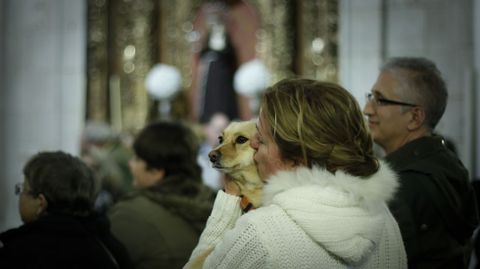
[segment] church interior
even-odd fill
[[[301,77],[338,83],[350,91],[362,108],[365,103],[365,94],[370,91],[382,63],[388,58],[398,56],[416,56],[429,58],[435,62],[446,80],[449,96],[446,112],[435,131],[453,142],[472,179],[480,178],[480,142],[478,132],[480,124],[480,84],[477,79],[480,68],[480,1],[469,0],[247,0],[243,10],[232,11],[227,23],[217,23],[215,14],[229,8],[229,1],[193,0],[185,1],[141,0],[1,0],[0,8],[0,231],[18,225],[17,198],[13,192],[15,184],[22,181],[22,167],[30,155],[42,150],[62,150],[76,155],[80,154],[82,135],[87,122],[105,123],[114,131],[121,134],[133,134],[148,123],[161,119],[189,122],[200,125],[206,123],[212,114],[204,116],[207,98],[199,105],[196,101],[206,92],[195,92],[199,85],[205,82],[205,61],[221,63],[214,57],[223,57],[205,51],[204,44],[236,52],[232,60],[236,67],[229,73],[220,68],[218,77],[233,80],[239,67],[257,63],[244,79],[246,99],[234,104],[238,109],[230,118],[248,119],[257,116],[259,99],[264,88],[284,78]],[[172,85],[157,80],[153,67],[164,68],[160,71]],[[216,31],[229,39],[215,39]],[[207,32],[201,27],[212,27]]]

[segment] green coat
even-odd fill
[[[172,186],[168,188],[160,186],[132,193],[116,204],[109,213],[113,233],[126,247],[136,268],[141,269],[153,268],[158,269],[164,268],[169,269],[182,268],[187,261],[196,245],[210,213],[213,203],[214,193],[205,186],[191,182],[189,187],[181,186]]]
[[[469,245],[472,233],[478,222],[477,212],[474,193],[469,181],[468,172],[460,161],[451,151],[447,149],[442,138],[437,136],[416,139],[386,157],[387,162],[391,164],[400,177],[400,187],[394,199],[390,204],[390,208],[399,225],[405,245],[409,264],[409,268],[466,268],[470,251]]]

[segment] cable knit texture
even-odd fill
[[[294,171],[281,172],[269,179],[264,190],[264,206],[241,216],[238,197],[219,192],[210,218],[197,246],[185,268],[215,268],[380,268],[407,268],[406,255],[398,226],[385,204],[393,195],[398,184],[395,175],[385,163],[381,163],[380,171],[368,178],[355,177],[338,170],[335,174],[317,167],[311,169],[299,168]]]

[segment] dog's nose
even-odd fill
[[[210,153],[209,151],[208,157],[209,155],[210,162],[215,163],[218,159],[219,156],[217,155],[219,155],[217,151],[211,151]]]

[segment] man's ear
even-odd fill
[[[45,195],[40,193],[36,198],[38,203],[38,206],[36,214],[39,216],[46,212],[48,207],[48,202],[45,196],[43,196]]]
[[[410,131],[416,130],[424,126],[425,120],[426,117],[425,112],[422,108],[418,107],[412,107],[410,111],[411,117],[407,127]]]
[[[158,183],[162,181],[165,176],[165,169],[162,169],[152,168],[149,172],[151,180],[156,183]]]

